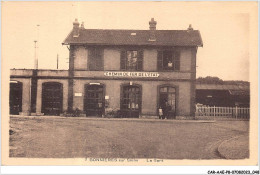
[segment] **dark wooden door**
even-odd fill
[[[140,113],[141,105],[141,89],[137,86],[124,86],[123,89],[123,93],[122,97],[121,106],[122,117],[133,118],[138,118]]]
[[[101,117],[104,111],[104,89],[102,85],[86,85],[85,88],[85,92],[84,107],[84,111],[85,111],[87,116],[97,116]]]
[[[19,115],[19,112],[22,112],[22,83],[18,82],[13,82],[15,83],[10,83],[9,101],[9,104],[10,114],[17,115]]]
[[[63,88],[61,83],[52,82],[48,83],[43,83],[42,88],[42,111],[44,114],[45,115],[60,115],[61,111],[62,113],[63,93]]]

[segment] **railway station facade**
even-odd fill
[[[19,69],[11,69],[10,82],[10,113],[24,115],[60,115],[66,111],[68,112],[78,109],[87,116],[104,116],[111,111],[120,111],[123,117],[136,118],[144,116],[151,117],[158,116],[158,109],[164,102],[168,102],[171,108],[171,118],[186,117],[193,117],[195,114],[195,90],[197,49],[203,45],[199,30],[194,30],[191,26],[186,30],[156,30],[157,22],[152,18],[149,24],[149,30],[115,30],[85,29],[83,24],[80,25],[76,19],[73,23],[73,28],[62,44],[69,49],[69,70],[63,70]]]

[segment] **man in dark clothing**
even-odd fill
[[[167,106],[168,102],[166,101],[165,101],[162,106],[162,113],[163,111],[162,119],[166,119],[164,118],[166,117],[168,113]]]
[[[169,116],[171,109],[171,107],[168,102],[166,102],[166,106],[165,115],[165,119],[169,119],[171,117]]]

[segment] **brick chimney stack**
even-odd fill
[[[73,21],[73,37],[79,37],[79,24],[78,19],[75,19],[74,23]]]
[[[82,22],[81,25],[81,29],[85,29],[84,24],[84,22]]]
[[[150,28],[149,26],[150,30],[150,34],[149,41],[156,41],[155,30],[156,32],[156,26],[157,22],[153,20],[155,19],[153,18],[151,18],[151,21],[149,21]]]
[[[189,26],[187,30],[191,31],[192,29],[193,31],[192,25],[190,23]]]

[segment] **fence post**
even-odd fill
[[[237,120],[237,118],[238,110],[236,105],[235,109],[235,114]]]
[[[215,107],[214,105],[213,109],[214,121],[215,119]]]

